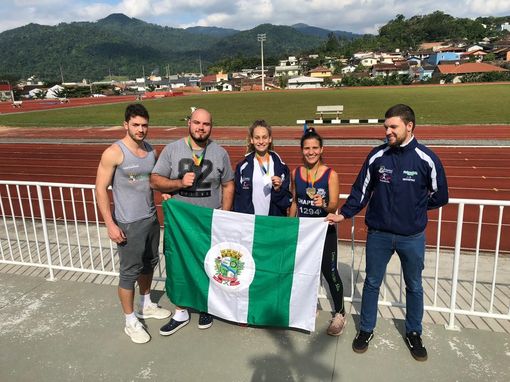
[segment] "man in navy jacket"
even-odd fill
[[[441,207],[448,203],[448,187],[443,167],[439,159],[430,149],[419,143],[413,134],[415,123],[414,111],[408,106],[400,104],[392,107],[386,112],[384,126],[386,133],[387,143],[373,149],[368,156],[339,215],[330,214],[326,219],[332,222],[338,222],[354,216],[368,204],[365,219],[368,230],[366,246],[366,275],[363,290],[359,331],[353,342],[353,350],[358,353],[366,352],[376,324],[379,291],[390,257],[396,252],[400,258],[406,287],[406,342],[412,355],[416,360],[423,361],[427,360],[427,352],[421,340],[423,311],[422,271],[424,267],[425,243],[424,231],[427,224],[427,210]]]

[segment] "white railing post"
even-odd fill
[[[44,202],[41,189],[41,185],[36,185],[39,206],[41,218],[41,223],[43,231],[43,235],[45,248],[47,256],[47,260],[49,275],[48,281],[54,281],[55,279],[54,277],[51,256],[51,252],[47,227],[46,220]]]
[[[456,305],[457,289],[459,269],[462,235],[463,225],[464,203],[459,203],[457,221],[456,235],[454,253],[454,258],[452,280],[451,297],[449,315],[449,322],[447,326],[446,324],[446,329],[451,330],[460,330],[455,324],[455,313]]]

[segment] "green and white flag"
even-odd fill
[[[318,218],[298,218],[259,216],[204,208],[171,199],[163,203],[165,228],[164,239],[167,276],[166,288],[170,301],[179,306],[190,307],[230,321],[248,324],[298,328],[310,331],[315,329],[316,308],[322,255],[328,223]]]

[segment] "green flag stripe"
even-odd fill
[[[197,310],[207,312],[207,307],[209,280],[203,268],[204,259],[210,247],[211,240],[210,229],[213,214],[213,210],[195,206],[171,199],[163,203],[165,219],[165,227],[164,250],[167,267],[172,273],[167,275],[166,284],[166,289],[172,303],[178,306],[187,307],[193,307]],[[191,213],[193,220],[188,219]],[[195,285],[189,285],[190,280]],[[174,207],[170,208],[171,203]]]
[[[294,266],[294,259],[296,248],[299,225],[298,218],[255,216],[255,230],[252,253],[256,261],[256,271],[254,279],[250,287],[248,315],[248,323],[253,324],[281,326],[288,326],[289,320],[289,305],[292,285]],[[285,219],[285,224],[275,224],[275,219]],[[275,274],[280,274],[275,281]]]

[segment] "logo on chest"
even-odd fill
[[[379,181],[382,182],[386,183],[390,183],[391,181],[393,170],[391,169],[387,169],[383,166],[381,166],[378,171],[379,175]]]
[[[415,182],[416,181],[416,177],[418,174],[418,172],[416,171],[403,170],[403,176],[402,180],[405,181]]]

